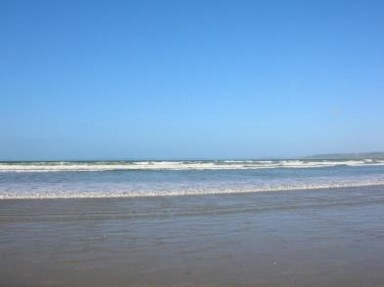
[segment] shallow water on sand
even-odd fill
[[[218,195],[206,195],[159,197],[87,199],[0,200],[0,286],[214,286],[384,286],[384,275],[382,271],[384,264],[384,188],[380,186],[367,187],[341,188],[321,190],[271,192]]]

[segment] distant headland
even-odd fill
[[[302,157],[305,159],[384,159],[384,152],[370,152],[366,153],[341,153],[321,154],[308,156]]]

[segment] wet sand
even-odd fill
[[[347,286],[384,287],[384,197],[384,187],[378,186],[323,190],[274,192],[228,195],[180,196],[145,198],[91,199],[0,200],[0,286],[75,286],[304,286]]]

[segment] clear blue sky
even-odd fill
[[[171,158],[227,158],[288,157],[318,153],[384,151],[384,1],[352,0],[293,1],[195,0],[139,0],[135,1],[97,0],[34,1],[2,0],[0,6],[0,160]]]

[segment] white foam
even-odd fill
[[[124,162],[47,162],[15,163],[0,163],[0,172],[49,172],[72,171],[101,171],[124,170],[220,170],[243,169],[258,169],[281,168],[319,168],[339,166],[384,166],[384,160],[362,159],[364,160],[351,160],[337,161],[321,160],[315,161],[293,160],[283,160],[269,161],[253,160],[209,161],[148,161]]]
[[[120,198],[143,197],[168,196],[197,195],[222,194],[235,194],[261,192],[288,191],[293,190],[311,190],[353,187],[384,186],[384,177],[378,177],[376,178],[362,178],[358,179],[354,178],[342,180],[338,179],[314,182],[304,181],[256,184],[222,184],[206,185],[164,184],[146,185],[142,186],[138,185],[124,185],[114,184],[86,187],[88,186],[36,186],[25,191],[25,186],[12,186],[5,189],[0,189],[0,200],[13,199],[49,199],[72,198]]]

